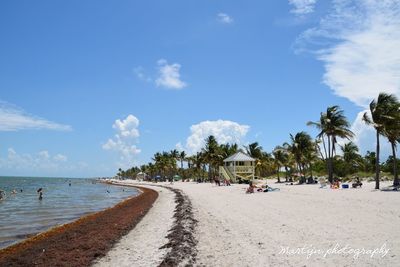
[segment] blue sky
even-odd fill
[[[396,48],[400,43],[400,9],[398,0],[376,1],[319,1],[315,0],[231,1],[39,1],[0,1],[0,147],[0,175],[30,175],[87,177],[113,175],[117,168],[146,163],[155,152],[179,148],[191,153],[196,151],[207,134],[215,134],[220,141],[237,141],[242,144],[257,141],[268,151],[288,140],[289,134],[304,130],[315,136],[315,130],[306,126],[308,120],[317,120],[321,111],[334,104],[340,105],[345,111],[357,135],[356,141],[363,153],[368,149],[373,149],[372,131],[360,123],[360,114],[380,90],[400,95],[400,54]]]

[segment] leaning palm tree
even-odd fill
[[[363,118],[364,122],[368,125],[372,125],[376,131],[376,146],[375,177],[375,189],[379,189],[380,185],[380,165],[379,161],[380,153],[380,136],[384,135],[385,125],[387,126],[390,122],[393,122],[393,114],[390,114],[394,107],[398,105],[397,98],[393,95],[384,93],[380,93],[377,99],[372,101],[369,106],[370,110],[370,115],[366,112],[364,113]]]
[[[388,115],[384,123],[384,128],[383,135],[387,138],[391,145],[392,150],[393,162],[393,171],[394,177],[393,186],[400,186],[398,175],[396,154],[397,144],[400,140],[400,104],[397,98],[394,96],[394,102],[390,105],[386,111]]]
[[[344,114],[343,110],[341,110],[339,106],[332,106],[327,108],[326,112],[321,113],[319,121],[315,122],[308,122],[307,125],[311,125],[316,127],[320,131],[316,138],[322,140],[323,147],[325,155],[325,159],[327,163],[328,176],[329,182],[333,182],[333,159],[336,154],[336,149],[337,139],[341,138],[350,140],[355,134],[350,130],[350,124]]]

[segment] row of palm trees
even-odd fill
[[[354,173],[364,168],[373,160],[375,161],[375,187],[379,190],[380,172],[380,137],[385,137],[391,143],[393,163],[394,185],[398,187],[399,183],[397,171],[396,150],[400,137],[400,104],[397,98],[393,95],[381,93],[376,100],[372,101],[370,105],[370,115],[366,112],[363,117],[365,123],[374,127],[376,131],[376,153],[368,152],[365,158],[360,155],[357,147],[351,140],[355,135],[350,129],[350,124],[340,106],[331,106],[321,113],[318,121],[309,121],[307,125],[316,127],[319,131],[315,139],[303,131],[289,136],[290,140],[277,147],[270,153],[265,152],[258,142],[251,143],[241,148],[236,144],[219,144],[213,135],[206,138],[204,147],[197,153],[189,156],[183,151],[174,150],[167,152],[157,152],[152,159],[151,163],[139,167],[134,167],[125,171],[120,170],[119,174],[132,175],[140,171],[145,172],[152,176],[171,177],[177,173],[184,179],[191,177],[197,177],[202,180],[211,179],[218,174],[218,168],[222,165],[224,159],[240,150],[245,152],[256,160],[255,174],[259,177],[265,177],[276,173],[279,183],[281,179],[280,174],[283,169],[286,181],[296,174],[304,179],[308,173],[313,178],[313,170],[318,168],[321,164],[325,164],[329,182],[334,181],[335,165],[343,165],[346,173]],[[337,155],[338,145],[342,151],[342,156]]]

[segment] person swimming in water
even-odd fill
[[[37,191],[37,192],[39,195],[39,200],[42,200],[43,198],[43,192],[42,188],[39,188]]]

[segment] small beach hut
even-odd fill
[[[240,180],[253,180],[255,171],[255,159],[246,154],[240,151],[223,160],[225,166],[220,166],[219,170],[220,176],[224,178],[233,182]]]

